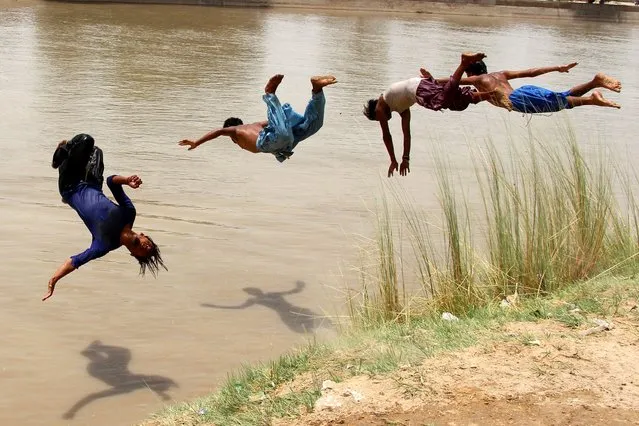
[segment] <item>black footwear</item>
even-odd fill
[[[60,144],[54,153],[52,161],[52,168],[56,169],[66,160],[68,156],[68,152],[66,148],[65,144]]]

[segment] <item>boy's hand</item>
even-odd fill
[[[134,189],[136,189],[143,183],[141,178],[137,175],[133,175],[126,178],[126,182],[128,186]]]
[[[190,147],[187,149],[190,150],[197,148],[199,146],[196,142],[188,140],[183,140],[179,142],[180,147],[181,146],[186,146]]]
[[[393,176],[393,172],[398,170],[398,165],[397,161],[393,161],[395,160],[391,161],[391,164],[388,170],[388,177],[389,177]]]
[[[55,278],[51,278],[48,284],[48,291],[46,295],[42,298],[42,301],[44,301],[51,297],[52,296],[55,289],[56,282]]]
[[[405,176],[410,172],[409,165],[409,160],[405,159],[403,159],[402,163],[401,163],[399,171],[401,176]]]
[[[558,72],[563,73],[568,73],[570,69],[574,68],[574,67],[579,64],[575,62],[576,63],[572,63],[565,65],[559,66],[558,68]]]

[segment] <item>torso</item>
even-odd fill
[[[401,113],[408,109],[416,103],[416,92],[421,80],[420,76],[406,80],[394,83],[382,94],[383,99],[390,109],[391,111],[395,111]]]
[[[122,208],[107,198],[102,191],[83,183],[68,199],[68,203],[79,215],[91,233],[94,239],[100,241],[102,246],[111,250],[120,247],[120,235],[122,230],[126,226],[128,221]]]
[[[507,96],[514,90],[502,72],[489,73],[491,74],[482,75],[474,85],[479,91],[487,92],[499,89]],[[487,101],[497,106],[501,106],[491,99]]]
[[[253,153],[258,153],[256,145],[257,139],[260,133],[263,129],[266,126],[267,122],[260,122],[237,126],[236,131],[236,137],[232,140],[242,148]]]

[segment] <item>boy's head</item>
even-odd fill
[[[467,67],[465,71],[468,76],[477,76],[485,74],[487,74],[487,69],[486,65],[483,60],[481,60],[471,64]]]
[[[132,256],[138,260],[140,267],[140,274],[143,276],[148,269],[155,278],[161,266],[166,270],[168,270],[164,264],[159,248],[150,237],[142,233],[136,235],[131,245],[127,246]]]
[[[378,99],[370,99],[364,104],[363,113],[368,119],[372,121],[376,121],[377,120],[376,115],[376,110],[378,102]]]
[[[224,128],[237,126],[242,125],[243,125],[243,121],[241,119],[234,117],[228,117],[224,122],[223,126]]]

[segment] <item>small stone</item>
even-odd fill
[[[359,403],[365,397],[361,393],[351,389],[347,389],[346,394],[348,394],[344,396],[351,396],[356,403]]]
[[[448,312],[444,312],[443,314],[442,312],[442,319],[446,321],[459,321],[459,318],[454,315],[453,314]]]
[[[326,410],[331,411],[336,408],[342,406],[342,402],[332,395],[324,395],[317,400],[315,404],[315,411],[321,411]]]
[[[322,384],[322,390],[333,389],[335,389],[334,388],[336,384],[334,381],[330,380],[324,380]]]

